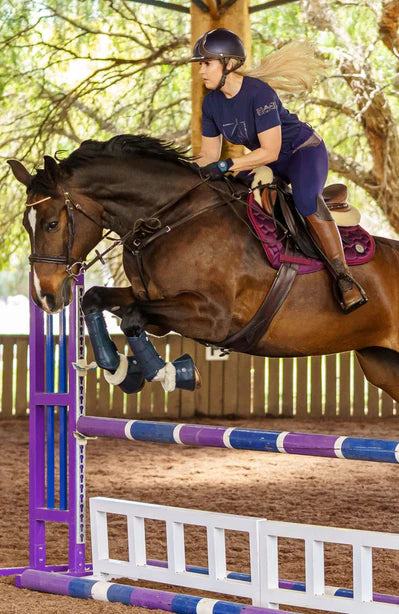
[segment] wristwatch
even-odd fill
[[[233,162],[231,158],[227,159],[218,161],[217,165],[221,172],[226,173],[233,164]]]

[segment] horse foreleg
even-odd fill
[[[399,401],[399,353],[391,349],[380,347],[371,347],[356,351],[357,357],[367,379],[376,386],[382,389],[391,396],[394,400]]]
[[[122,317],[122,310],[133,303],[135,299],[134,298],[131,287],[110,288],[106,287],[94,286],[84,294],[82,302],[82,308],[85,315],[89,313],[107,310],[119,317]]]
[[[158,353],[148,338],[145,329],[148,319],[144,314],[139,305],[135,303],[131,288],[114,288],[92,287],[83,297],[82,306],[85,318],[97,364],[105,370],[104,376],[109,383],[117,384],[126,392],[138,392],[144,384],[144,377],[148,381],[159,381],[168,392],[178,388],[189,390],[193,390],[200,385],[200,377],[192,359],[187,353],[171,363],[166,363]],[[118,352],[108,333],[102,312],[105,308],[122,319],[121,326],[135,355],[123,358]]]
[[[114,313],[120,314],[125,305],[132,301],[132,296],[130,288],[109,288],[93,287],[83,297],[82,306],[86,324],[96,360],[98,366],[104,370],[104,377],[108,383],[119,386],[127,394],[140,391],[144,385],[144,376],[138,363],[133,356],[124,356],[119,354],[115,345],[109,335],[102,311],[106,309]]]

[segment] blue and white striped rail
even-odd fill
[[[284,432],[202,425],[149,421],[116,419],[100,417],[82,416],[77,423],[77,430],[81,435],[128,439],[138,441],[225,448],[312,456],[389,463],[399,463],[399,442],[395,441],[306,433]]]
[[[302,581],[288,580],[280,579],[277,586],[281,589],[294,590],[302,592],[306,592],[306,583]],[[354,594],[353,590],[347,588],[326,586],[326,594],[332,596],[348,598],[353,598]],[[372,597],[373,601],[388,604],[399,605],[399,596],[391,595],[377,592],[373,592]],[[251,578],[250,574],[239,572],[228,572],[226,577],[232,579],[240,580],[250,582]],[[186,570],[193,573],[203,574],[205,575],[209,573],[208,568],[202,566],[190,565],[186,565]],[[155,559],[147,559],[147,565],[152,565],[158,567],[167,567],[168,562]]]
[[[37,570],[25,570],[21,576],[21,587],[42,592],[64,595],[73,597],[98,600],[104,602],[113,602],[152,609],[160,609],[178,614],[281,614],[281,610],[271,609],[195,596],[151,589],[124,585],[95,580],[83,577],[73,577],[56,573],[50,573]],[[295,614],[292,612],[285,612],[285,614]]]

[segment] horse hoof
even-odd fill
[[[193,391],[201,386],[201,380],[199,372],[194,363],[193,359],[188,354],[184,354],[172,363],[176,370],[176,388]]]

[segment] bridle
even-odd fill
[[[79,274],[88,267],[87,263],[82,259],[75,260],[72,255],[72,251],[75,235],[75,219],[74,212],[79,211],[103,230],[102,225],[78,203],[73,200],[68,192],[61,186],[64,199],[64,207],[66,208],[67,216],[68,239],[67,248],[67,253],[64,255],[58,255],[54,256],[34,253],[30,253],[29,260],[30,264],[37,263],[41,263],[61,265],[65,264],[65,270],[68,276],[76,280]],[[24,203],[28,208],[39,204],[51,199],[53,197],[49,196],[32,203]],[[112,232],[110,230],[102,236],[102,239],[106,238]],[[80,266],[77,272],[72,272],[76,265]],[[101,258],[96,257],[96,261]]]

